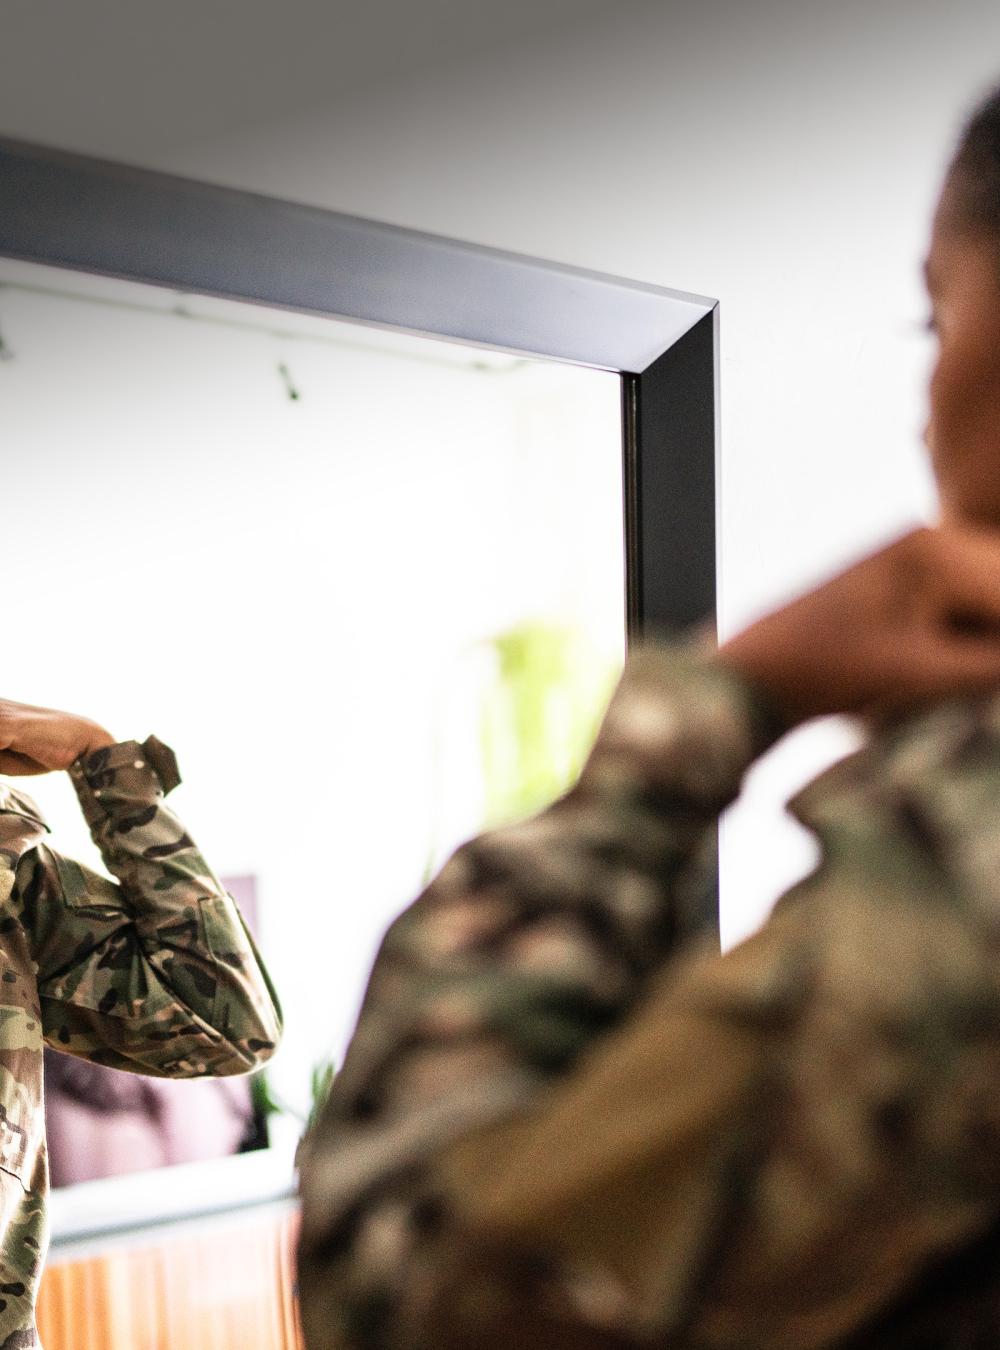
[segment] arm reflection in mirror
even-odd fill
[[[15,694],[89,707],[114,726],[150,723],[184,752],[185,782],[171,799],[224,874],[256,877],[260,936],[286,1017],[281,1053],[267,1066],[271,1155],[285,1155],[290,1192],[294,1146],[310,1109],[313,1068],[342,1056],[381,933],[429,864],[479,828],[500,780],[483,781],[483,740],[497,770],[504,766],[502,699],[484,728],[479,675],[465,657],[503,634],[543,630],[578,633],[603,670],[621,664],[625,631],[621,387],[618,374],[496,352],[21,263],[1,262],[0,325],[14,358],[0,366],[0,398],[17,453],[5,467],[4,494],[11,513],[6,544],[46,611],[17,652]],[[33,790],[68,853],[101,870],[70,791],[46,779]],[[547,739],[561,746],[563,710],[558,697],[545,710]],[[108,616],[129,635],[109,656]]]
[[[48,826],[30,797],[14,787],[0,786],[0,928],[3,962],[0,1004],[0,1243],[6,1280],[0,1307],[0,1330],[7,1344],[34,1335],[34,1305],[47,1239],[48,1174],[43,1116],[42,1045],[87,1062],[165,1078],[193,1078],[244,1073],[270,1058],[280,1034],[280,1013],[272,987],[238,911],[164,798],[180,781],[174,753],[156,738],[116,743],[104,728],[83,717],[0,700],[0,772],[33,775],[66,769],[91,835],[112,880],[47,846]]]

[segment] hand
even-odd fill
[[[105,729],[88,719],[64,712],[0,700],[0,773],[11,775],[39,774],[55,770],[67,769],[77,758],[94,750],[114,743],[114,739]]]
[[[720,659],[760,687],[791,725],[822,714],[864,712],[885,715],[951,695],[981,692],[1000,687],[1000,532],[949,525],[912,532],[742,632],[720,648]]]

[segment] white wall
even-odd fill
[[[723,308],[722,623],[728,631],[796,586],[929,510],[930,494],[918,447],[926,346],[914,328],[923,308],[916,274],[939,172],[966,106],[1000,70],[1000,10],[993,0],[840,0],[703,0],[697,5],[620,3],[605,20],[573,26],[535,46],[424,72],[418,77],[319,103],[309,114],[226,138],[157,147],[148,164],[720,297]],[[757,783],[758,809],[730,830],[726,880],[730,937],[753,925],[781,878],[808,857],[791,834],[777,834],[766,813],[811,760],[831,753],[825,745],[786,752],[784,769]]]

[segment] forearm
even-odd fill
[[[235,906],[163,798],[178,779],[172,753],[151,739],[143,747],[131,741],[100,749],[72,765],[71,776],[91,831],[117,887],[74,863],[41,847],[26,864],[20,882],[32,919],[40,990],[47,1023],[64,1049],[117,1063],[122,1055],[147,1072],[182,1074],[241,1072],[256,1066],[270,1055],[280,1034],[280,1015],[272,987]]]
[[[430,1170],[456,1142],[528,1110],[539,1094],[569,1071],[582,1051],[622,1021],[654,974],[677,950],[714,927],[703,866],[713,845],[715,817],[737,792],[742,773],[774,733],[743,685],[703,655],[650,651],[630,663],[577,788],[535,819],[484,836],[462,848],[420,900],[390,930],[376,965],[355,1039],[309,1150],[305,1175],[304,1279],[332,1280],[343,1296],[348,1319],[359,1306],[359,1289],[380,1278],[357,1253],[386,1216],[425,1202]],[[344,1255],[321,1278],[317,1271],[331,1242]],[[392,1285],[407,1266],[390,1259]]]
[[[530,1072],[561,1073],[596,1033],[607,1029],[636,998],[646,980],[679,947],[715,927],[714,828],[718,815],[737,793],[743,772],[776,732],[748,689],[702,653],[684,650],[646,652],[630,662],[577,786],[539,816],[482,835],[461,847],[422,896],[390,928],[376,961],[359,1024],[332,1100],[347,1109],[351,1093],[370,1095],[377,1077],[381,1100],[393,1095],[391,1076],[407,1058],[398,1048],[440,1050],[482,1032]],[[460,1021],[446,1015],[458,997],[471,1012]]]
[[[501,834],[456,860],[390,936],[380,960],[355,1042],[307,1159],[301,1273],[309,1345],[409,1350],[434,1343],[490,1349],[503,1343],[502,1300],[532,1295],[522,1269],[471,1300],[473,1336],[454,1339],[474,1253],[519,1238],[530,1264],[558,1252],[587,1259],[564,1225],[587,1209],[589,1177],[565,1191],[546,1223],[507,1230],[501,1209],[474,1211],[475,1185],[463,1200],[434,1170],[481,1131],[508,1161],[500,1134],[537,1110],[545,1132],[547,1092],[586,1086],[587,1074],[567,1075],[582,1048],[616,1027],[698,923],[689,883],[699,844],[757,748],[746,700],[721,698],[706,718],[668,697],[670,681],[654,669],[635,686],[629,672],[580,789],[521,833]],[[907,1280],[934,1245],[975,1227],[977,1190],[962,1176],[928,1225],[927,1195],[962,1157],[964,1139],[997,1133],[988,1113],[961,1098],[944,1150],[934,1134],[954,1096],[929,1092],[923,1139],[912,1136],[910,1101],[870,1102],[860,1087],[894,1082],[899,1063],[933,1082],[943,1033],[963,1052],[959,1028],[971,1022],[967,971],[951,970],[958,999],[942,1025],[939,959],[949,948],[931,944],[928,968],[909,969],[922,999],[878,1019],[869,1010],[905,967],[879,906],[878,852],[865,849],[862,885],[831,894],[823,991],[802,1022],[781,999],[811,992],[796,961],[813,937],[808,923],[779,942],[777,969],[751,969],[745,997],[734,996],[724,977],[708,1017],[723,1034],[723,1059],[705,1058],[702,1012],[665,1027],[685,1076],[670,1078],[678,1110],[694,1080],[706,1101],[704,1144],[692,1170],[665,1169],[667,1190],[646,1211],[662,1218],[663,1198],[684,1225],[685,1185],[728,1156],[715,1135],[731,1122],[715,1086],[735,1041],[766,1047],[762,1078],[755,1048],[736,1081],[734,1101],[763,1131],[734,1175],[715,1173],[708,1214],[728,1218],[732,1196],[744,1203],[731,1265],[701,1310],[700,1344],[816,1346]],[[749,629],[722,650],[724,667],[762,688],[789,724],[829,712],[896,713],[951,695],[997,688],[1000,649],[977,636],[995,624],[997,545],[951,527],[910,535]],[[690,1232],[675,1252],[649,1244],[653,1285],[706,1276],[712,1236],[727,1232],[713,1221],[705,1233]],[[586,1112],[562,1116],[560,1130],[518,1175],[529,1213],[535,1178],[547,1183],[552,1157],[575,1151],[578,1120],[601,1124]],[[673,1335],[670,1307],[625,1278],[623,1325]],[[607,1153],[607,1195],[576,1235],[599,1232],[616,1202],[620,1163]],[[859,1039],[861,1075],[829,1089],[822,1069],[841,1066],[852,1034]],[[868,829],[886,806],[877,784],[856,817]],[[892,821],[908,844],[939,843],[913,828],[920,815]],[[865,922],[852,931],[841,912],[845,894],[860,897]],[[906,1132],[905,1168],[886,1144],[886,1122]],[[874,969],[881,978],[856,984],[846,1009],[830,991]],[[560,1053],[544,1060],[537,1026],[557,1027]],[[607,1094],[602,1108],[613,1121],[630,1075]],[[591,1306],[586,1350],[601,1344],[599,1310]],[[839,842],[837,861],[859,857],[850,830]],[[922,882],[908,877],[904,900],[923,904]],[[920,908],[907,957],[920,947]],[[788,1094],[778,1099],[769,1089],[770,1073]],[[821,1159],[819,1197],[809,1166]],[[549,1017],[556,988],[562,1018]],[[843,933],[862,939],[848,952]]]
[[[989,841],[997,837],[996,779],[1000,739],[995,707],[940,709],[831,770],[794,802],[794,812],[822,838],[825,863],[783,901],[761,933],[723,957],[690,952],[657,978],[630,1017],[570,1076],[534,1098],[528,1111],[458,1140],[437,1157],[423,1194],[437,1196],[437,1223],[399,1246],[387,1304],[395,1306],[393,1350],[433,1344],[443,1350],[492,1350],[653,1346],[809,1350],[845,1343],[882,1345],[884,1336],[860,1334],[905,1301],[910,1341],[930,1342],[942,1291],[935,1264],[995,1228],[1000,1205],[995,1074],[998,1016],[996,883]],[[356,1307],[366,1264],[359,1261],[326,1282],[310,1267],[308,1293],[331,1321],[334,1301]],[[968,1319],[975,1282],[954,1298],[951,1316]],[[908,1301],[923,1281],[923,1301]]]

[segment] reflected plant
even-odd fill
[[[597,651],[579,628],[528,620],[475,645],[489,657],[479,697],[479,744],[483,792],[482,828],[488,828],[541,809],[572,785],[581,770],[620,670],[620,665]],[[337,1072],[332,1059],[324,1059],[312,1068],[310,1086],[311,1109],[296,1156],[300,1163],[313,1125]],[[439,864],[437,843],[442,802],[437,800],[422,884],[430,882]],[[441,769],[442,741],[440,727],[432,751]],[[440,771],[435,796],[443,797]]]
[[[263,1124],[265,1136],[262,1146],[266,1146],[266,1136],[267,1122],[272,1115],[278,1114],[291,1116],[299,1121],[302,1126],[303,1137],[309,1133],[330,1090],[336,1073],[336,1066],[333,1058],[325,1057],[313,1065],[310,1072],[309,1107],[307,1116],[274,1092],[265,1070],[258,1071],[250,1079],[251,1098],[256,1118]]]
[[[294,1163],[296,1169],[300,1169],[309,1147],[312,1132],[320,1112],[328,1096],[336,1074],[336,1066],[332,1058],[324,1058],[313,1065],[310,1074],[310,1110],[295,1150]]]
[[[495,677],[482,695],[481,748],[485,797],[483,826],[490,827],[543,808],[576,780],[592,742],[618,673],[618,666],[597,652],[578,629],[535,622],[525,622],[492,638],[486,645],[492,652]]]
[[[332,1058],[326,1058],[313,1065],[310,1076],[310,1109],[305,1128],[306,1135],[310,1132],[323,1105],[329,1093],[336,1074],[336,1067]]]
[[[259,1070],[250,1077],[250,1093],[254,1119],[257,1125],[261,1138],[259,1143],[255,1143],[252,1147],[266,1147],[268,1138],[268,1123],[272,1115],[288,1112],[288,1106],[274,1095],[265,1070]]]

